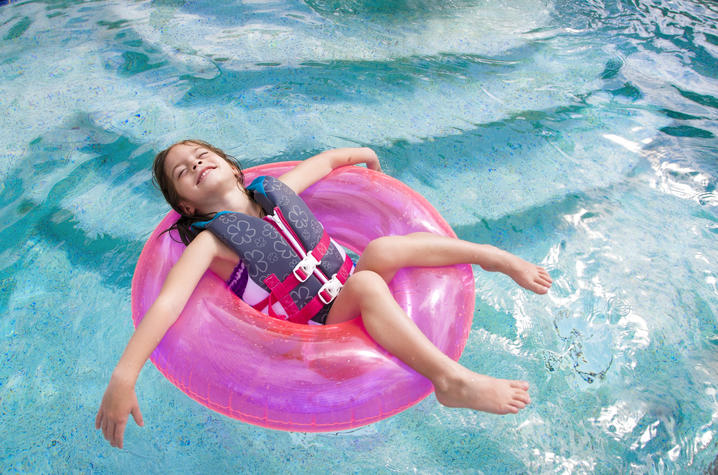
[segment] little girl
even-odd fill
[[[396,302],[387,286],[398,269],[410,266],[444,266],[463,263],[477,264],[485,270],[505,273],[521,286],[539,294],[545,294],[553,281],[544,269],[497,248],[428,233],[413,233],[405,236],[385,236],[370,242],[353,269],[333,271],[343,275],[338,282],[332,277],[333,285],[321,287],[321,304],[314,297],[311,311],[301,311],[293,301],[287,305],[272,298],[273,290],[260,302],[247,302],[266,313],[303,323],[336,324],[361,316],[366,331],[377,343],[432,382],[438,402],[449,407],[463,407],[500,414],[516,413],[530,402],[527,382],[498,379],[472,372],[442,353],[424,335]],[[238,290],[233,286],[241,272],[252,274],[252,263],[240,260],[240,253],[247,259],[253,253],[233,246],[226,234],[211,225],[223,218],[255,220],[270,215],[273,211],[264,201],[266,190],[252,186],[253,192],[245,188],[239,165],[219,149],[199,140],[185,140],[157,154],[153,168],[155,178],[168,202],[182,216],[175,226],[187,247],[168,275],[159,295],[137,327],[111,377],[96,418],[96,426],[113,446],[122,448],[124,432],[130,413],[140,427],[143,422],[134,388],[141,368],[179,315],[205,271],[209,269],[231,284],[230,288],[241,296],[246,295],[248,285]],[[343,148],[321,153],[306,160],[277,179],[268,182],[271,188],[283,190],[281,196],[290,200],[338,167],[364,163],[369,169],[382,171],[376,154],[370,148]],[[322,254],[343,253],[333,241],[327,238]],[[296,286],[318,266],[310,262],[309,268],[298,274]],[[293,280],[291,273],[284,281]]]

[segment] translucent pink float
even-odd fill
[[[226,288],[225,283],[212,273],[207,271],[178,319],[151,355],[151,360],[165,377],[190,397],[213,410],[248,423],[274,429],[307,432],[334,431],[366,425],[396,414],[419,402],[434,390],[430,382],[378,346],[366,333],[359,318],[338,325],[305,326],[270,318],[246,305]],[[373,238],[419,231],[455,236],[449,225],[424,198],[400,182],[386,175],[358,167],[345,167],[336,170],[303,193],[303,197],[331,235],[341,244],[359,254]],[[469,265],[440,268],[413,268],[400,271],[391,283],[392,292],[400,305],[435,345],[457,361],[467,340],[473,314],[475,295],[473,274]],[[178,215],[171,211],[157,227],[145,245],[138,262],[132,282],[132,305],[133,320],[136,327],[159,292],[167,274],[185,247],[160,231],[168,228]],[[295,164],[286,162],[252,168],[245,171],[247,183],[258,175],[280,176]]]

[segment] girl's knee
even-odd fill
[[[345,289],[362,296],[370,295],[385,291],[388,287],[382,276],[375,272],[370,270],[360,270],[350,276],[345,285]]]
[[[391,253],[391,249],[395,247],[396,236],[383,236],[375,239],[369,242],[365,249],[363,254],[366,254],[382,256]]]
[[[388,298],[391,298],[391,293],[388,286],[382,277],[375,272],[366,270],[359,270],[349,277],[331,309],[327,319],[328,324],[340,323],[356,317],[357,315],[371,313],[371,309],[379,305],[385,305]]]
[[[373,267],[379,268],[392,265],[392,262],[401,254],[401,241],[404,236],[386,236],[372,240],[366,247],[362,255],[366,261],[371,262]]]

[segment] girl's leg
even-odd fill
[[[327,319],[327,324],[337,323],[351,319],[361,314],[363,323],[370,336],[385,349],[431,381],[434,386],[437,400],[448,407],[465,407],[499,414],[516,413],[530,402],[527,382],[498,379],[472,372],[442,353],[419,329],[395,301],[384,278],[373,271],[356,271],[349,279],[333,304]]]
[[[388,236],[379,238],[369,243],[357,264],[357,270],[371,270],[382,276],[387,282],[391,281],[396,271],[404,267],[419,266],[427,266],[432,267],[466,263],[480,265],[485,271],[499,271],[509,276],[523,287],[540,294],[545,294],[551,286],[552,281],[547,271],[514,255],[490,245],[484,245],[424,232],[420,232],[402,236]]]

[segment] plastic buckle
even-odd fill
[[[310,252],[293,268],[293,273],[299,282],[305,282],[309,278],[316,268],[320,263]],[[300,271],[303,275],[299,275]]]
[[[322,303],[326,305],[333,301],[342,289],[343,285],[337,278],[335,273],[330,280],[322,286],[317,294]],[[329,298],[325,300],[324,293],[329,294]]]

